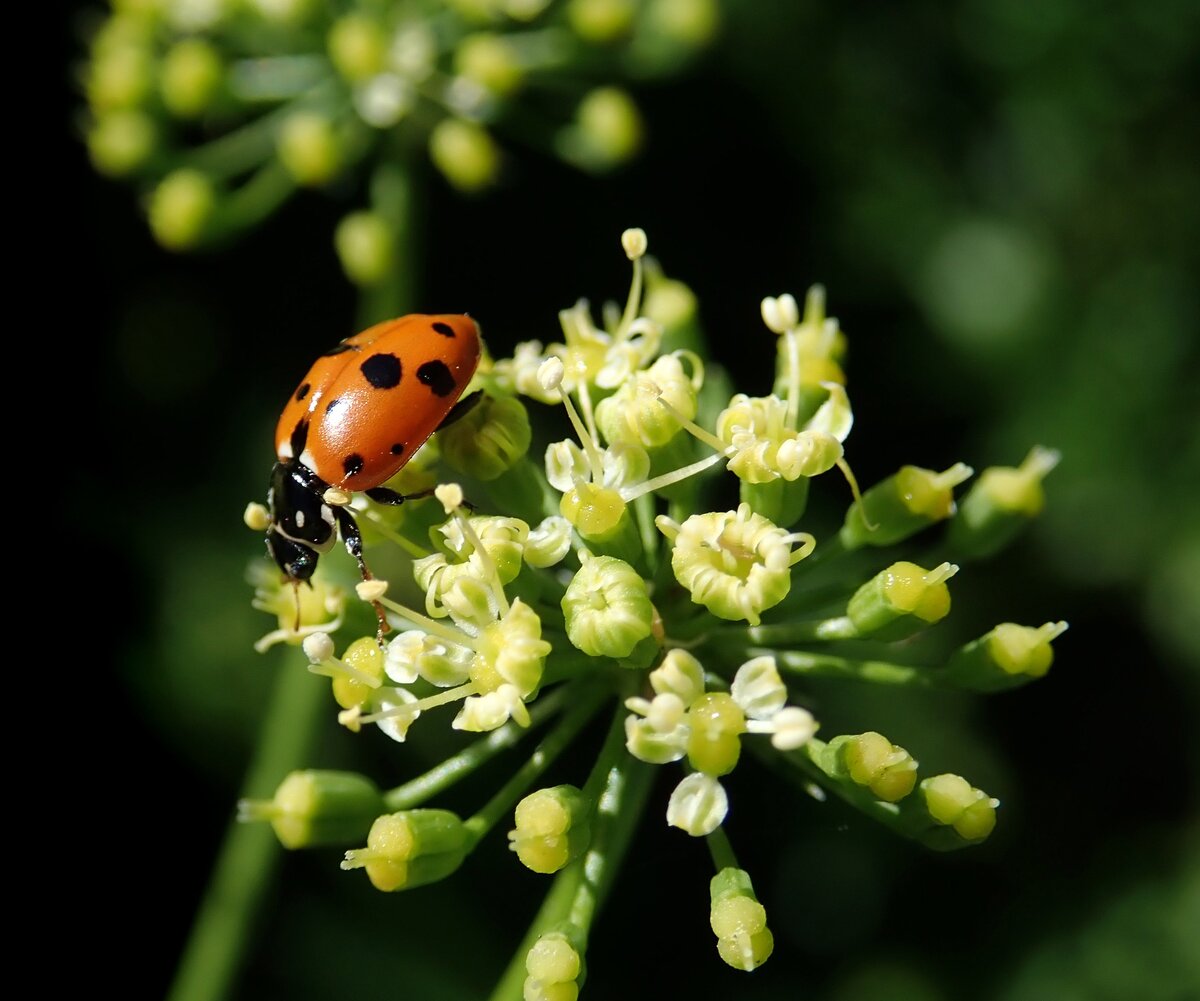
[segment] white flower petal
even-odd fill
[[[787,699],[787,690],[779,675],[774,656],[760,656],[744,663],[737,672],[731,687],[732,697],[749,718],[760,720],[770,719],[783,708]]]
[[[785,751],[797,749],[809,741],[819,729],[819,724],[808,710],[798,707],[786,707],[775,714],[771,721],[776,729],[770,741],[776,749]]]
[[[685,777],[672,793],[667,810],[667,823],[679,828],[693,836],[705,836],[715,830],[724,820],[728,812],[728,799],[725,790],[717,779],[703,773],[696,772]]]
[[[420,714],[419,710],[396,715],[379,720],[377,726],[382,732],[395,741],[404,742],[411,725]],[[410,692],[404,689],[397,688],[390,690],[389,696],[379,699],[378,706],[380,711],[385,711],[405,705],[417,702],[417,698]]]
[[[682,759],[685,753],[689,732],[687,727],[681,726],[668,733],[662,733],[656,730],[645,720],[631,714],[625,720],[626,746],[630,754],[642,761],[652,764],[664,764]]]
[[[703,668],[699,661],[687,651],[676,648],[668,651],[659,667],[650,673],[649,677],[652,688],[660,695],[670,693],[679,697],[685,706],[688,706],[704,693],[704,683]]]

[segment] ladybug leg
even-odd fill
[[[377,487],[364,491],[371,500],[384,505],[397,506],[409,500],[420,500],[434,495],[434,488],[408,494],[402,494],[385,487]],[[465,500],[461,505],[474,512],[476,506]]]
[[[478,390],[458,401],[449,411],[435,430],[443,430],[461,419],[483,401],[483,390]]]
[[[363,581],[374,580],[373,575],[365,562],[361,532],[350,510],[344,507],[335,507],[334,511],[342,538],[347,550],[357,562]],[[372,603],[377,616],[378,624],[377,636],[382,642],[382,637],[391,630],[387,622],[384,608],[377,600]]]
[[[386,487],[376,487],[365,491],[368,497],[377,503],[393,506],[397,506],[409,500],[417,500],[426,498],[433,495],[433,488],[409,494],[403,494]]]

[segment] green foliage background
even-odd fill
[[[773,346],[757,320],[759,298],[822,280],[851,343],[849,386],[857,421],[847,452],[864,484],[908,460],[925,466],[1015,464],[1035,441],[1063,451],[1042,521],[1006,555],[954,582],[963,637],[1003,620],[1069,619],[1052,674],[1034,686],[989,699],[815,689],[815,708],[830,732],[878,727],[935,770],[953,765],[1003,802],[999,829],[986,846],[952,857],[930,856],[839,808],[799,798],[750,766],[738,770],[731,833],[752,870],[777,938],[776,957],[750,978],[723,967],[711,946],[704,849],[657,823],[664,787],[590,949],[588,995],[859,999],[1180,999],[1200,994],[1197,690],[1200,686],[1200,95],[1200,8],[1187,1],[965,0],[887,4],[750,0],[727,4],[723,38],[688,76],[636,90],[650,129],[644,157],[618,176],[598,181],[531,154],[514,158],[498,190],[466,202],[425,172],[420,307],[476,315],[495,350],[555,333],[555,311],[582,296],[620,296],[627,280],[616,242],[622,226],[642,225],[668,271],[694,287],[714,350],[747,391],[767,389]],[[233,802],[280,652],[259,658],[249,646],[266,625],[249,607],[243,569],[262,545],[239,524],[243,503],[264,493],[276,407],[319,347],[352,331],[353,295],[340,277],[329,236],[340,210],[330,198],[307,194],[238,246],[218,254],[172,259],[151,245],[128,191],[93,177],[74,143],[81,304],[64,304],[68,324],[85,323],[81,420],[98,446],[67,477],[64,515],[79,537],[65,557],[85,570],[118,659],[106,681],[103,744],[116,782],[97,790],[108,814],[120,802],[121,841],[152,856],[105,878],[152,916],[153,944],[139,947],[135,994],[165,987]],[[494,840],[451,882],[388,899],[339,871],[328,852],[288,858],[238,996],[481,998],[516,943],[539,886]],[[329,717],[313,764],[359,766],[384,780],[412,775],[436,749],[344,737]],[[474,800],[488,788],[487,776],[463,792]]]

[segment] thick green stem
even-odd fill
[[[722,827],[718,827],[705,838],[717,873],[729,868],[740,869],[737,859],[727,835]]]
[[[269,824],[240,824],[235,821],[230,824],[168,996],[169,1001],[216,1001],[229,996],[246,951],[253,940],[253,925],[271,885],[280,856],[280,846]],[[302,765],[308,753],[327,690],[290,659],[282,665],[259,737],[259,742],[244,785],[244,795],[249,798],[269,798],[282,776]]]
[[[592,841],[587,852],[560,872],[491,997],[491,1001],[521,1001],[526,974],[525,962],[528,951],[542,934],[563,921],[571,921],[580,937],[577,948],[583,949],[596,914],[604,901],[632,840],[655,774],[654,769],[628,755],[624,749],[624,709],[618,709],[608,736],[587,783],[587,788],[602,788],[593,831]]]
[[[252,943],[252,927],[270,885],[279,857],[279,845],[269,825],[231,822],[169,994],[168,1001],[214,1001],[228,997],[245,954]],[[260,733],[258,746],[243,790],[245,798],[269,798],[282,776],[304,765],[328,689],[295,665],[284,665]],[[408,262],[417,236],[408,211],[392,214],[398,260]],[[388,314],[394,315],[409,308],[413,287],[410,269],[402,269],[404,280],[389,284]],[[285,186],[274,169],[261,182],[270,192],[260,195],[263,207],[269,207],[272,193],[282,193]],[[386,182],[379,197],[390,208],[399,197]],[[411,197],[406,173],[397,166],[405,200]]]
[[[383,794],[388,812],[396,812],[417,807],[469,775],[500,752],[518,743],[530,731],[511,721],[499,729],[470,745],[458,754],[446,759],[425,773]],[[559,711],[566,696],[568,685],[562,687],[538,699],[530,711],[531,727],[536,727]]]
[[[379,164],[373,175],[370,186],[371,208],[385,220],[393,236],[392,270],[382,281],[361,290],[358,317],[360,328],[405,314],[414,308],[419,277],[416,272],[419,255],[414,252],[419,224],[418,211],[420,203],[409,168],[401,162],[390,161]]]
[[[602,701],[612,693],[608,687],[584,682],[571,686],[571,706],[526,762],[477,813],[467,820],[466,825],[475,843],[486,834],[504,814],[510,812],[517,801],[528,788],[556,759],[592,717]]]
[[[722,649],[736,651],[738,656],[749,659],[760,656],[773,656],[782,673],[806,677],[825,677],[887,685],[915,687],[937,687],[944,684],[937,673],[927,668],[900,665],[885,661],[856,659],[826,654],[752,646],[745,641],[740,644],[723,644]]]

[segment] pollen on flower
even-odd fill
[[[386,580],[376,578],[359,582],[355,588],[357,596],[364,601],[375,601],[385,596],[388,590],[389,585]]]
[[[435,487],[434,492],[435,496],[442,505],[447,514],[452,514],[463,505],[464,499],[462,488],[456,483],[444,483]]]
[[[243,520],[247,527],[258,532],[266,531],[271,522],[270,513],[265,506],[257,502],[249,502],[246,507],[243,516]]]

